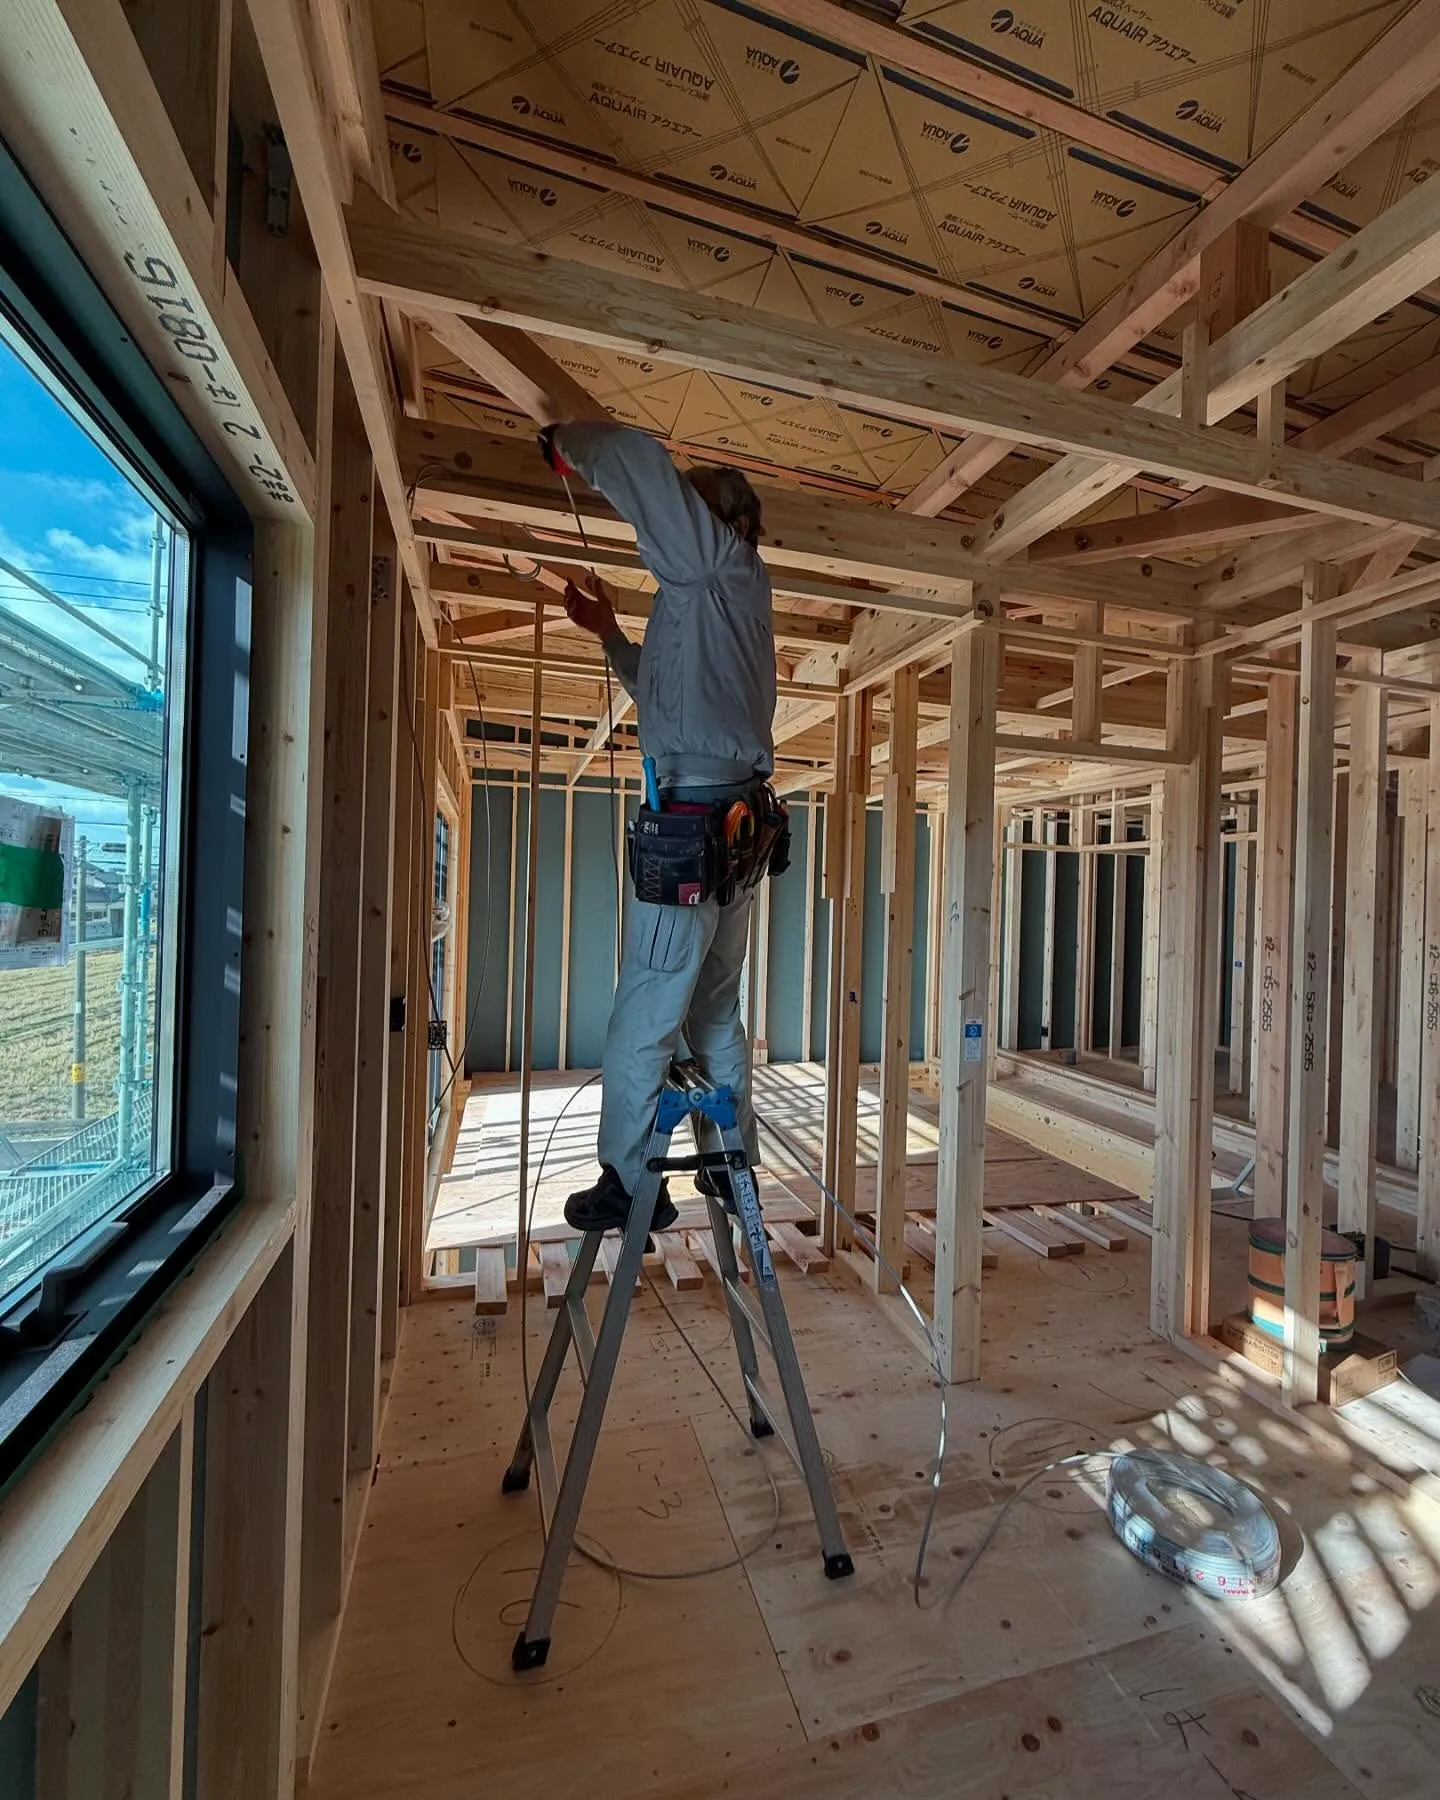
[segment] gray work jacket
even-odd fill
[[[605,645],[619,679],[636,702],[641,752],[655,759],[658,782],[665,787],[729,787],[772,774],[776,673],[770,577],[755,550],[713,514],[654,437],[621,425],[577,421],[557,426],[553,440],[565,459],[636,531],[639,553],[658,585],[643,643],[638,647],[619,633]]]

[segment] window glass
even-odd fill
[[[172,968],[177,892],[181,635],[189,583],[188,540],[0,321],[0,1302],[94,1223],[112,1214],[170,1167],[174,996]]]

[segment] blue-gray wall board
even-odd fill
[[[510,994],[510,1065],[518,1069],[521,1058],[529,801],[527,787],[477,781],[472,792],[469,934],[471,992],[467,996],[465,1066],[469,1073],[505,1069],[506,982],[511,950],[505,935],[514,870],[513,982]],[[813,866],[807,855],[810,801],[791,806],[792,854],[790,869],[771,884],[766,1036],[772,1061],[823,1058],[826,1041],[830,907],[819,895],[824,852],[823,803]],[[616,875],[616,803],[605,787],[580,787],[573,800],[567,1065],[593,1069],[600,1060],[613,990]],[[544,1070],[558,1067],[561,946],[563,940],[564,788],[548,782],[541,787],[536,921],[534,1067]],[[885,897],[880,891],[881,817],[877,807],[866,814],[865,889],[861,981],[861,1057],[877,1061],[882,1039]],[[917,811],[911,1031],[911,1057],[923,1057],[927,967],[930,834],[925,816]],[[811,1041],[803,1044],[804,948],[806,897],[813,910]],[[636,802],[631,796],[625,814],[633,819]],[[488,918],[491,946],[484,954]],[[621,879],[628,905],[629,879]]]

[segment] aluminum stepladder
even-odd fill
[[[507,1494],[528,1488],[532,1466],[537,1472],[546,1546],[527,1618],[511,1654],[516,1672],[542,1667],[547,1657],[552,1625],[647,1240],[660,1182],[667,1171],[713,1168],[729,1174],[746,1259],[761,1308],[758,1315],[743,1287],[728,1212],[722,1201],[706,1196],[714,1245],[748,1403],[753,1436],[778,1435],[806,1482],[820,1537],[826,1577],[836,1579],[853,1573],[807,1398],[762,1219],[755,1179],[742,1143],[731,1089],[711,1086],[694,1064],[675,1064],[659,1102],[645,1167],[633,1201],[597,1336],[592,1331],[584,1299],[604,1233],[592,1230],[582,1237],[517,1445],[501,1485]],[[580,1366],[584,1391],[564,1468],[557,1483],[548,1412],[572,1343]],[[692,1157],[668,1158],[671,1135],[686,1117],[694,1121],[697,1141],[718,1139],[721,1147]],[[768,1345],[782,1390],[779,1402],[767,1391],[759,1371],[755,1336]]]

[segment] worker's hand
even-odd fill
[[[588,592],[573,581],[568,581],[564,593],[565,610],[570,621],[582,630],[603,641],[617,634],[618,626],[614,609],[605,585],[596,577],[591,577],[596,592]]]

